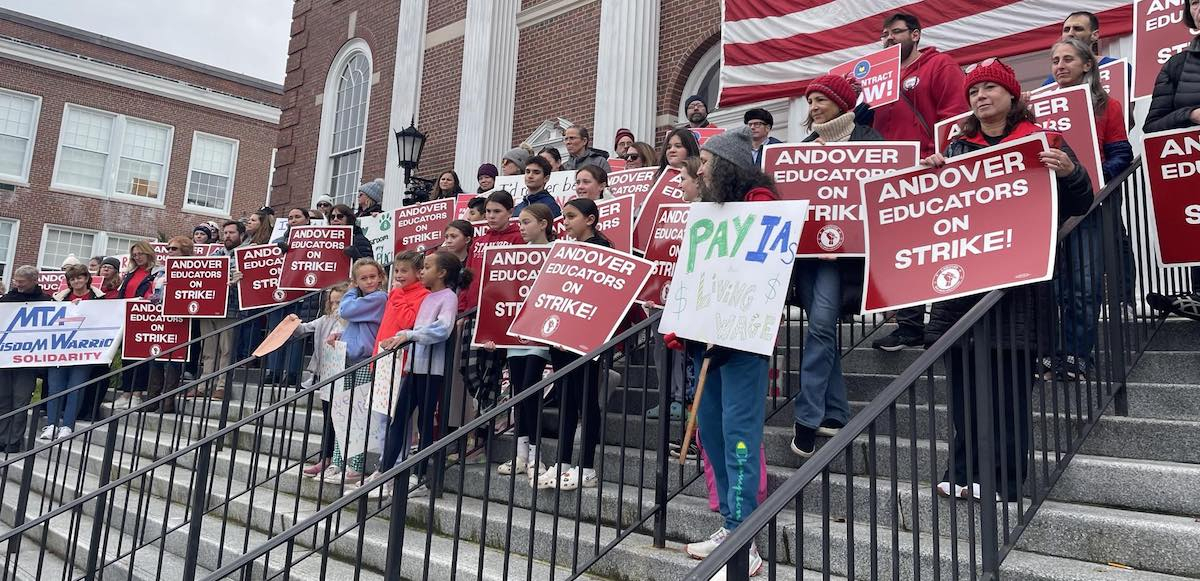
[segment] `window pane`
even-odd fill
[[[232,164],[233,142],[218,140],[197,136],[191,158],[191,168],[205,173],[229,176]]]
[[[113,122],[113,117],[69,106],[64,124],[63,145],[98,152],[108,152]]]
[[[330,196],[334,199],[334,204],[344,204],[354,207],[356,203],[356,194],[359,183],[359,163],[360,151],[355,151],[350,153],[337,156],[333,158]]]
[[[115,188],[116,193],[155,199],[159,198],[159,192],[162,170],[162,165],[121,158],[117,181]]]
[[[167,128],[150,125],[133,120],[127,120],[122,147],[122,156],[148,162],[163,163],[166,157],[168,132]]]
[[[34,123],[33,115],[35,106],[35,99],[0,91],[0,134],[25,138],[31,137]]]
[[[19,176],[23,175],[24,165],[29,139],[0,134],[0,174]]]
[[[335,199],[335,203],[345,203],[353,205],[355,192],[359,183],[359,169],[365,135],[365,118],[367,113],[370,79],[370,63],[366,55],[360,53],[352,57],[342,69],[338,85],[330,158],[330,188],[329,195]]]
[[[0,221],[0,262],[7,261],[8,253],[12,245],[12,235],[14,223],[10,221]],[[0,274],[3,274],[4,266],[0,263]]]
[[[57,172],[54,181],[63,184],[98,190],[104,187],[104,178],[113,122],[113,117],[95,112],[68,106],[65,118]]]
[[[135,243],[144,239],[110,234],[108,234],[104,255],[107,256],[114,256],[127,254],[131,246]]]
[[[104,182],[104,177],[107,155],[68,147],[64,145],[59,152],[61,156],[55,181],[64,184],[94,189],[102,189]]]
[[[59,269],[69,255],[74,254],[79,260],[85,264],[92,255],[95,237],[91,234],[72,230],[64,230],[52,228],[47,228],[43,254],[40,263],[41,268]]]
[[[194,205],[210,208],[225,210],[226,195],[229,185],[229,178],[197,171],[192,171],[189,176],[188,195],[188,203]]]

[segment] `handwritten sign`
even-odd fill
[[[725,203],[696,203],[690,205],[685,234],[659,328],[660,333],[673,333],[683,338],[769,356],[773,353],[780,321],[808,205],[803,199],[782,201]]]
[[[288,243],[288,250],[285,256],[283,270],[280,276],[279,288],[286,290],[315,290],[327,287],[350,278],[351,261],[344,251],[352,242],[353,226],[299,226],[291,228]]]
[[[545,188],[548,193],[555,198],[560,207],[568,201],[577,197],[575,190],[575,170],[553,171],[549,176]],[[496,178],[493,189],[483,195],[485,196],[493,191],[505,190],[511,194],[515,203],[519,204],[530,193],[525,183],[523,174],[512,176],[500,176]]]
[[[375,259],[385,266],[391,264],[394,257],[395,247],[393,226],[395,217],[394,212],[384,212],[376,216],[364,216],[356,219],[356,223],[371,243]]]
[[[1200,126],[1147,134],[1144,140],[1146,173],[1149,185],[1156,244],[1160,260],[1164,264],[1200,266],[1200,244],[1196,243],[1200,235]]]
[[[900,80],[901,44],[891,46],[845,62],[829,70],[829,74],[839,76],[851,76],[858,80],[862,88],[860,99],[872,108],[896,102],[900,97]]]

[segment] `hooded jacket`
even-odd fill
[[[1192,40],[1186,50],[1174,55],[1165,63],[1157,76],[1152,95],[1150,107],[1143,126],[1144,132],[1153,132],[1195,126],[1190,117],[1191,112],[1200,106],[1200,36]]]
[[[933,128],[937,122],[968,111],[964,85],[965,75],[956,63],[948,56],[932,47],[920,49],[920,56],[912,63],[901,70],[901,97],[899,101],[875,109],[873,127],[888,141],[916,141],[920,143],[922,158],[934,154],[934,143]]]
[[[1054,299],[1048,283],[1041,283],[1007,289],[1007,293],[997,306],[1014,321],[1015,331],[1010,333],[1007,323],[1001,333],[1004,346],[1032,348],[1026,341],[1040,342],[1037,334],[1050,331],[1048,326],[1038,324],[1039,317],[1054,310]],[[1076,155],[1058,133],[1045,132],[1059,142],[1057,147],[1067,154],[1075,164],[1074,172],[1065,177],[1058,177],[1058,223],[1060,227],[1069,217],[1087,214],[1094,199],[1089,175],[1079,163]],[[979,294],[933,303],[929,322],[925,329],[925,345],[930,345],[939,338],[986,294]],[[944,154],[948,159],[990,147],[981,132],[973,137],[956,139],[948,145]],[[1043,131],[1039,126],[1024,120],[1005,135],[1000,143],[1004,143]],[[1053,343],[1050,338],[1041,338],[1048,344]]]

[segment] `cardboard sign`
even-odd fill
[[[896,102],[900,97],[901,46],[897,44],[845,62],[829,70],[829,74],[839,76],[852,76],[861,83],[862,91],[859,99],[872,108]]]
[[[77,303],[69,302],[6,303],[0,304],[0,350],[0,368],[66,366],[110,363],[120,343],[124,326],[124,307],[115,301],[84,300]]]
[[[583,355],[595,350],[609,340],[648,278],[653,267],[650,262],[606,247],[579,242],[557,241],[552,245],[545,263],[508,331],[510,335],[554,346]]]
[[[1082,84],[1069,88],[1030,95],[1027,103],[1036,116],[1038,125],[1047,130],[1059,133],[1074,152],[1079,163],[1088,173],[1095,193],[1101,191],[1105,184],[1099,152],[1090,87]],[[938,122],[935,126],[935,150],[943,153],[947,145],[960,134],[959,122],[971,114],[967,113]]]
[[[637,298],[639,302],[666,305],[670,283],[672,279],[681,244],[685,234],[690,204],[661,204],[658,209],[654,222],[654,228],[644,258],[653,263],[653,272]]]
[[[455,204],[454,213],[455,219],[469,220],[469,203],[476,198],[481,196],[478,194],[458,194],[455,199]]]
[[[64,270],[55,270],[53,271],[39,271],[37,279],[37,283],[45,293],[52,294],[68,288],[68,285]]]
[[[627,160],[619,157],[615,157],[613,158],[609,158],[608,161],[610,170],[609,173],[610,177],[613,172],[622,171],[626,169],[627,164]]]
[[[707,140],[716,135],[723,133],[726,129],[717,127],[707,127],[703,128],[689,128],[689,130],[693,135],[697,141],[698,145],[703,145]]]
[[[1007,287],[1047,280],[1052,276],[1057,236],[1057,179],[1039,160],[1038,154],[1049,147],[1046,133],[1039,133],[949,160],[942,168],[917,168],[864,181],[861,187],[865,207],[867,243],[866,280],[862,311],[869,313],[934,302]]]
[[[660,324],[659,333],[676,333],[679,337],[769,356],[774,353],[777,334],[796,256],[795,250],[802,234],[808,202],[803,200],[690,204],[684,238]]]
[[[599,213],[599,221],[595,224],[595,229],[608,239],[614,249],[627,253],[632,252],[633,224],[633,216],[635,201],[633,196],[622,196],[624,197],[605,199],[596,201],[597,208]],[[558,240],[576,240],[568,234],[564,218],[560,216],[553,221],[553,228]]]
[[[575,190],[575,170],[553,171],[549,176],[545,189],[554,198],[560,207],[568,201],[577,197]],[[518,204],[530,193],[526,187],[523,174],[512,176],[500,176],[496,178],[493,189],[486,193],[481,195],[485,196],[494,191],[503,190],[508,191],[514,199],[514,204]]]
[[[863,142],[768,144],[763,151],[764,172],[774,180],[781,199],[809,201],[805,230],[796,253],[802,258],[827,255],[862,256],[865,252],[858,181],[916,165],[919,159],[919,144],[915,142]]]
[[[488,341],[494,342],[498,348],[521,347],[531,347],[530,341],[507,334],[508,330],[540,271],[551,248],[547,245],[511,245],[484,249],[478,303],[479,308],[475,333],[472,339],[472,347],[481,347]]]
[[[125,301],[124,314],[125,318],[124,337],[122,352],[122,359],[139,360],[157,357],[163,352],[190,341],[191,321],[182,317],[168,317],[163,315],[161,305],[139,300]],[[171,353],[166,357],[160,357],[159,361],[187,362],[189,349],[180,349]]]
[[[350,279],[351,260],[344,251],[353,243],[353,226],[297,226],[290,230],[288,244],[289,248],[285,256],[283,270],[280,276],[279,287],[284,290],[317,290]]]
[[[375,259],[383,265],[390,265],[394,257],[395,248],[393,222],[394,224],[394,212],[384,212],[376,216],[366,216],[355,219],[357,224],[371,243]]]
[[[639,203],[647,197],[656,180],[657,167],[648,167],[612,172],[608,174],[608,188],[614,197],[619,197],[629,195],[635,196]]]
[[[165,262],[166,272],[163,300],[163,315],[168,316],[177,316],[197,318],[225,318],[227,306],[230,257],[226,256],[216,257],[168,257]]]
[[[395,226],[393,235],[396,255],[406,251],[426,252],[434,250],[441,246],[446,225],[453,219],[455,200],[451,198],[443,198],[401,208],[394,211]]]
[[[279,278],[282,272],[285,255],[283,250],[276,243],[235,248],[234,253],[237,267],[241,274],[241,279],[237,282],[239,310],[244,311],[262,308],[286,302],[303,296],[303,291],[285,291],[278,288]]]
[[[1132,85],[1132,93],[1134,100],[1152,96],[1155,81],[1162,67],[1170,57],[1185,50],[1197,31],[1190,30],[1183,23],[1183,11],[1188,9],[1187,3],[1177,0],[1134,0],[1133,49],[1134,78]]]
[[[1144,139],[1146,175],[1149,187],[1157,251],[1161,263],[1171,265],[1200,265],[1200,199],[1200,126],[1146,134]]]
[[[685,194],[680,187],[683,177],[681,172],[673,168],[668,167],[658,178],[643,201],[637,213],[637,220],[634,226],[633,242],[635,250],[644,253],[649,242],[658,208],[662,204],[683,202]]]

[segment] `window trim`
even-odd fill
[[[0,173],[0,181],[16,185],[28,187],[33,153],[36,143],[42,100],[41,96],[26,93],[0,87],[0,91],[24,98],[31,98],[34,103],[31,132],[22,169],[22,176]]]
[[[332,176],[333,162],[332,148],[333,142],[333,128],[336,115],[338,84],[342,70],[356,54],[363,54],[367,59],[369,69],[366,100],[366,110],[363,122],[364,132],[362,145],[360,149],[358,173],[361,181],[363,167],[366,156],[367,137],[369,132],[371,95],[375,69],[373,55],[369,45],[363,38],[357,37],[346,42],[332,60],[326,76],[321,102],[321,120],[315,162],[314,178],[310,206],[315,205],[317,198],[328,193],[329,183]]]
[[[231,217],[233,192],[234,192],[238,158],[239,154],[240,140],[206,132],[195,130],[189,152],[188,168],[185,177],[185,189],[182,209],[186,212],[216,217],[227,218]],[[219,209],[206,207],[194,204],[190,202],[191,186],[190,176],[193,169],[193,157],[196,151],[197,141],[202,138],[231,143],[232,147],[229,179],[223,207]]]
[[[161,208],[165,208],[166,185],[170,175],[170,165],[174,142],[174,126],[138,117],[130,116],[70,102],[64,102],[50,188],[53,192],[72,194],[134,204]],[[66,121],[68,113],[73,107],[79,109],[113,117],[113,127],[106,152],[107,156],[103,178],[103,183],[101,189],[96,189],[61,183],[58,178],[67,125]],[[134,195],[117,193],[115,189],[116,181],[120,166],[121,151],[125,136],[126,124],[129,119],[167,130],[166,149],[164,153],[163,170],[157,198],[152,199]]]
[[[137,240],[154,241],[156,238],[121,232],[111,232],[51,223],[47,222],[43,224],[42,234],[40,239],[36,265],[40,270],[58,270],[61,265],[44,265],[45,249],[48,239],[48,233],[50,229],[86,234],[93,236],[92,248],[88,256],[77,256],[83,264],[100,253],[107,247],[109,235]]]
[[[20,219],[12,218],[0,218],[0,222],[8,222],[13,224],[12,230],[10,236],[7,253],[4,257],[4,268],[0,269],[0,278],[3,282],[4,288],[7,289],[9,284],[14,265],[17,241],[19,237],[19,232],[21,223]]]

